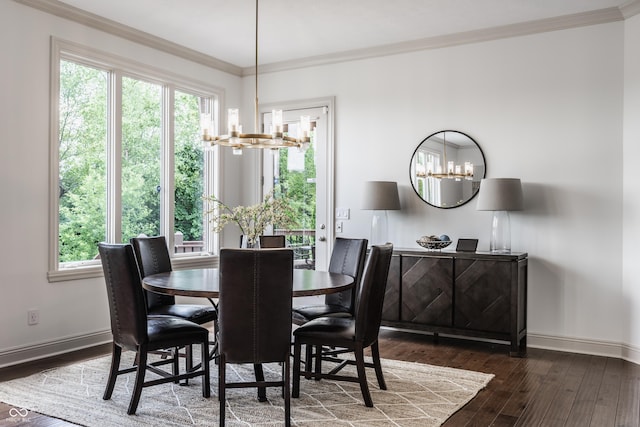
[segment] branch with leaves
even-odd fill
[[[269,225],[276,225],[280,228],[291,228],[296,224],[294,211],[287,199],[283,197],[275,198],[275,191],[271,191],[266,195],[261,203],[249,206],[238,206],[231,208],[213,195],[205,198],[209,205],[209,209],[207,213],[211,216],[212,228],[214,232],[220,232],[227,224],[232,223],[238,226],[242,234],[247,236],[250,244],[254,244],[263,233]]]

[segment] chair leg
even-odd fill
[[[313,364],[313,356],[312,352],[313,346],[309,344],[305,344],[305,371],[310,372],[312,372]],[[305,376],[306,380],[311,378],[310,374]]]
[[[185,348],[186,358],[185,363],[186,371],[188,372],[192,370],[193,368],[193,346],[188,344]]]
[[[380,361],[379,347],[377,339],[372,345],[371,348],[374,367],[378,383],[381,390],[388,390],[384,379]]]
[[[262,364],[254,364],[254,369],[256,381],[259,382],[264,381],[264,373],[263,369]],[[266,387],[258,387],[258,401],[261,402],[265,402],[267,401],[266,394]]]
[[[316,348],[315,359],[315,373],[318,374],[315,378],[316,382],[317,381],[321,380],[320,375],[322,372],[322,345],[318,345],[314,348]],[[306,370],[310,371],[310,368]]]
[[[172,368],[174,377],[179,375],[179,356],[180,358],[179,352],[179,348],[175,347],[172,352],[173,352]],[[179,383],[179,381],[174,379],[174,383]],[[186,381],[185,384],[187,384]],[[187,381],[189,380],[184,380]]]
[[[202,387],[203,397],[208,398],[210,397],[210,376],[209,353],[209,343],[207,338],[201,345],[201,358],[202,362],[201,365],[204,370],[204,377],[202,380]]]
[[[104,400],[108,400],[111,398],[114,388],[118,374],[119,367],[121,358],[121,354],[122,350],[119,346],[114,343],[112,345],[112,357],[111,364],[108,381],[105,390],[103,397]]]
[[[226,370],[226,359],[224,354],[219,354],[218,363],[218,387],[219,409],[219,427],[225,427],[225,409],[226,399],[225,392]]]
[[[301,349],[301,344],[297,339],[294,343],[294,351],[293,374],[293,381],[292,390],[291,394],[293,398],[298,398],[299,396],[300,381]]]
[[[140,398],[144,382],[145,375],[146,371],[147,359],[147,352],[146,347],[138,347],[139,358],[136,373],[136,377],[135,382],[134,389],[127,413],[131,415],[135,414]]]
[[[288,357],[284,360],[283,367],[283,388],[285,412],[285,427],[291,427],[291,419],[290,401],[291,397],[290,388],[290,361]]]
[[[370,394],[366,377],[364,356],[363,347],[361,343],[357,343],[354,351],[356,362],[357,371],[359,382],[365,405],[365,406],[369,407],[373,407],[372,399]]]

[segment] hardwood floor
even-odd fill
[[[504,345],[441,338],[436,344],[431,336],[384,330],[380,334],[380,349],[382,357],[492,373],[496,376],[477,397],[450,418],[443,426],[591,426],[595,427],[618,426],[640,426],[640,366],[617,359],[536,349],[529,348],[527,358],[512,358],[508,356],[508,348]],[[102,346],[23,365],[0,369],[0,381],[21,377],[49,368],[108,353],[111,346]],[[74,425],[53,418],[31,413],[19,424],[10,414],[11,406],[0,403],[0,426],[22,426],[57,427]]]

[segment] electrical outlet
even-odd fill
[[[336,224],[336,233],[342,233],[343,231],[343,222],[341,221],[337,221]]]
[[[35,325],[39,323],[39,310],[37,309],[30,309],[32,310],[28,310],[28,325]]]

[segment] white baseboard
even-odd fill
[[[112,341],[112,335],[110,330],[105,330],[56,340],[32,345],[14,348],[0,352],[0,368],[36,360],[103,344],[108,343]]]
[[[640,348],[621,343],[562,337],[534,334],[527,334],[527,347],[569,352],[618,358],[640,365]]]

